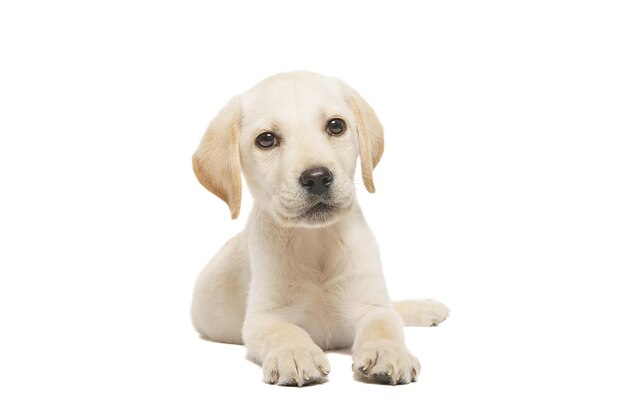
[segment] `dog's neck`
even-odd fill
[[[318,271],[314,274],[305,275],[310,278],[315,277],[322,279],[327,276],[325,272],[338,262],[347,259],[350,247],[355,247],[355,231],[361,231],[367,229],[360,207],[355,201],[353,206],[335,222],[323,227],[295,227],[281,225],[274,216],[259,207],[254,207],[250,215],[246,230],[250,242],[249,247],[254,249],[256,260],[274,256],[282,262],[286,262],[286,267],[293,267],[295,271]]]
[[[297,237],[298,239],[316,238],[330,234],[337,234],[341,235],[349,225],[355,222],[364,222],[362,211],[356,199],[348,212],[344,213],[334,222],[330,224],[318,227],[305,225],[301,226],[287,226],[280,223],[276,218],[261,207],[255,204],[248,219],[247,228],[251,232],[257,236],[282,240],[287,242]]]

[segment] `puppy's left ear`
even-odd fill
[[[192,156],[193,170],[200,183],[208,190],[220,198],[228,204],[232,219],[237,219],[240,210],[242,189],[240,169],[239,144],[239,136],[241,113],[239,96],[236,96],[225,106],[211,122],[198,148]]]
[[[375,188],[373,180],[373,170],[381,159],[384,148],[384,140],[383,127],[371,106],[353,89],[348,87],[349,101],[356,118],[357,124],[357,131],[359,139],[359,150],[361,162],[361,170],[362,176],[366,189],[371,193],[375,193]]]

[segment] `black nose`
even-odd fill
[[[300,183],[306,188],[309,193],[320,195],[327,192],[333,180],[332,172],[327,167],[318,167],[310,169],[303,172],[300,177]]]

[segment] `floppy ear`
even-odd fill
[[[384,140],[383,127],[374,111],[370,106],[357,92],[349,88],[350,102],[357,121],[357,131],[359,139],[359,148],[361,163],[361,170],[362,176],[366,189],[371,193],[375,192],[375,188],[373,180],[373,170],[381,159],[384,148]]]
[[[237,218],[240,210],[242,187],[241,182],[239,149],[238,144],[241,113],[239,96],[237,96],[228,103],[211,122],[198,147],[192,157],[193,170],[200,183],[208,190],[220,198],[228,204],[232,219]]]

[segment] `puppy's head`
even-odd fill
[[[192,159],[195,173],[202,185],[228,203],[232,218],[238,217],[241,201],[241,170],[244,175],[257,204],[283,225],[317,227],[328,225],[336,221],[352,207],[355,195],[354,182],[356,159],[360,156],[363,181],[368,191],[375,192],[372,172],[382,156],[384,142],[382,126],[371,107],[353,90],[340,80],[306,72],[296,72],[275,75],[263,81],[245,93],[232,99],[211,123]]]

